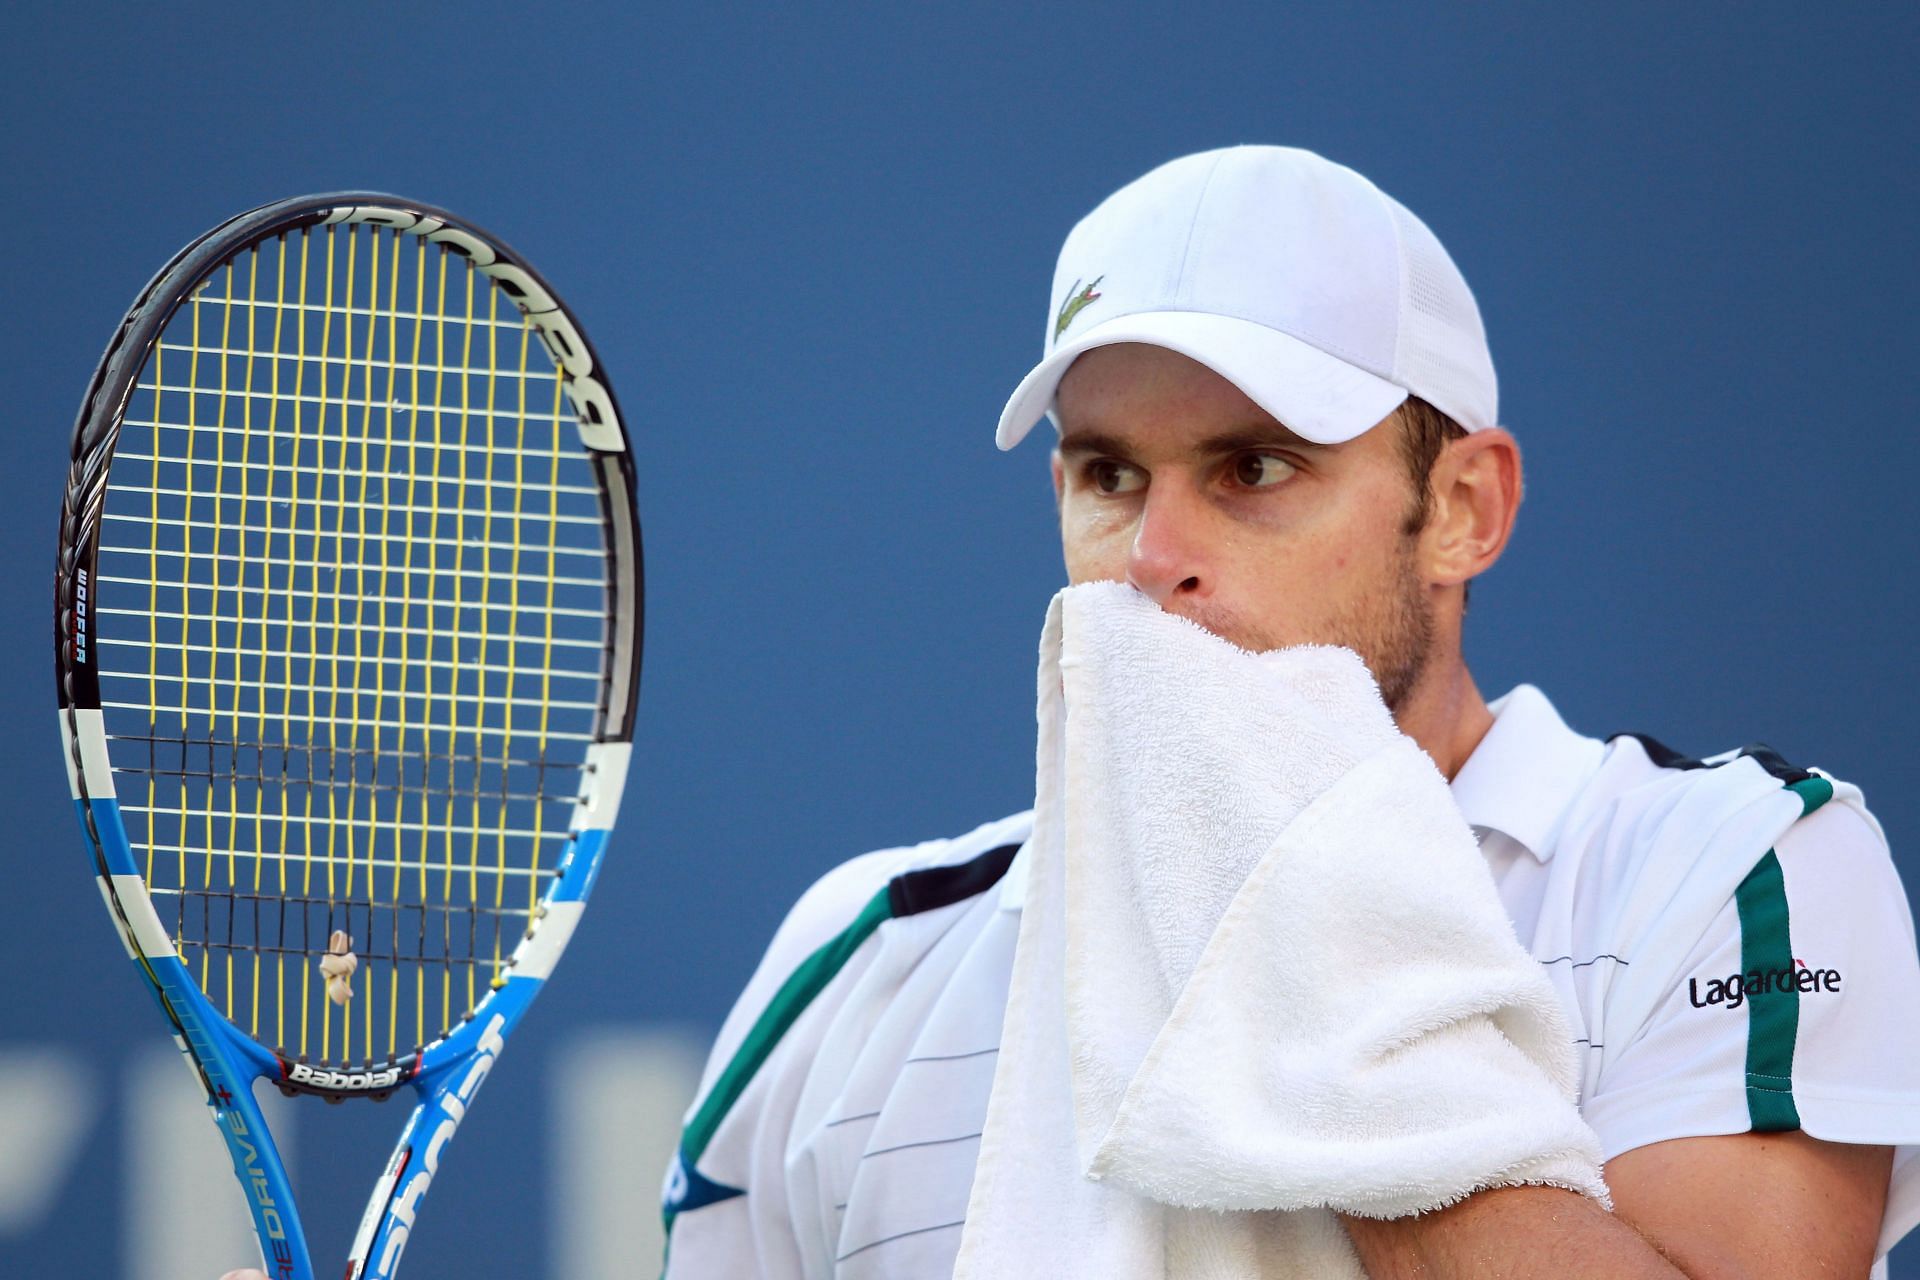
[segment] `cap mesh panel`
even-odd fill
[[[1430,230],[1395,200],[1387,200],[1398,231],[1405,273],[1404,307],[1395,364],[1398,381],[1467,427],[1492,425],[1497,417],[1497,393],[1477,307],[1462,277]]]

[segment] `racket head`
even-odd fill
[[[140,293],[94,372],[74,430],[56,573],[56,671],[64,755],[81,828],[111,917],[188,1056],[228,1139],[272,1271],[307,1265],[296,1215],[247,1084],[265,1076],[290,1093],[383,1097],[408,1080],[423,1092],[409,1135],[450,1095],[460,1109],[565,947],[595,880],[625,778],[641,658],[641,544],[624,423],[598,354],[550,284],[499,239],[443,210],[401,197],[353,191],[276,201],[229,220],[187,245]],[[342,934],[354,963],[344,1004],[332,1001],[322,961]],[[364,1228],[356,1257],[396,1224]]]

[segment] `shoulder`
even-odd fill
[[[970,899],[996,885],[1031,827],[1031,813],[1023,812],[981,826],[963,835],[872,851],[847,860],[822,875],[798,899],[776,931],[756,969],[718,1034],[699,1092],[707,1096],[745,1043],[768,1041],[770,1012],[789,1022],[823,993],[882,923]]]
[[[1649,734],[1623,731],[1606,738],[1606,751],[1600,775],[1610,784],[1606,789],[1617,799],[1632,796],[1637,792],[1679,791],[1702,788],[1790,791],[1809,801],[1808,812],[1831,798],[1837,779],[1823,769],[1793,762],[1765,742],[1758,741],[1699,758],[1676,750]]]
[[[1823,815],[1812,830],[1870,836],[1884,848],[1884,836],[1858,788],[1819,767],[1796,763],[1761,741],[1703,757],[1688,756],[1643,733],[1620,733],[1607,738],[1601,762],[1570,814],[1566,828],[1576,859],[1600,858],[1631,879],[1679,856],[1691,863],[1695,851],[1713,847],[1736,861],[1746,849],[1749,864],[1766,854],[1776,841],[1817,814]]]
[[[996,884],[1031,827],[1031,813],[1023,812],[982,825],[963,835],[872,851],[847,860],[822,875],[798,899],[776,931],[761,968],[786,973],[842,932],[885,894],[886,919],[907,915],[971,898]]]
[[[826,1022],[874,951],[873,938],[887,922],[972,900],[998,883],[1030,828],[1030,815],[1022,812],[954,838],[874,851],[845,861],[817,879],[789,911],[718,1034],[668,1172],[662,1203],[673,1263],[689,1274],[764,1272],[796,1247],[784,1205],[784,1167],[788,1131]]]
[[[1614,776],[1569,853],[1579,888],[1571,897],[1573,950],[1583,942],[1617,962],[1555,978],[1579,1010],[1590,1046],[1581,1106],[1611,1155],[1656,1141],[1702,1135],[1801,1128],[1828,1140],[1879,1143],[1913,1140],[1920,1075],[1910,1068],[1920,1037],[1907,1033],[1920,1013],[1920,967],[1907,900],[1882,831],[1856,787],[1818,768],[1798,765],[1760,744],[1700,759],[1683,756],[1640,734],[1611,738],[1603,771]]]
[[[1589,1039],[1611,1046],[1600,1058],[1613,1059],[1668,1008],[1689,977],[1710,972],[1731,952],[1746,971],[1745,954],[1786,948],[1790,920],[1794,946],[1808,943],[1869,905],[1885,909],[1888,945],[1912,950],[1905,897],[1880,829],[1858,788],[1820,769],[1797,764],[1760,743],[1702,758],[1683,756],[1646,735],[1622,734],[1608,739],[1604,760],[1575,807],[1553,856],[1551,875],[1560,887],[1534,944],[1582,961],[1604,955],[1610,962],[1558,977],[1564,996],[1582,1007]]]

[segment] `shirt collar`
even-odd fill
[[[1452,781],[1452,795],[1470,825],[1496,830],[1521,843],[1541,862],[1551,857],[1564,816],[1603,758],[1605,743],[1570,730],[1542,691],[1524,683],[1488,705],[1496,720]]]

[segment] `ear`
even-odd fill
[[[1050,459],[1050,468],[1057,509],[1063,497],[1064,489],[1064,469],[1060,452],[1056,449],[1051,452]]]
[[[1433,585],[1448,586],[1466,582],[1492,566],[1506,546],[1522,499],[1523,477],[1519,447],[1509,431],[1494,426],[1448,442],[1434,466],[1431,514],[1422,538],[1425,576]]]

